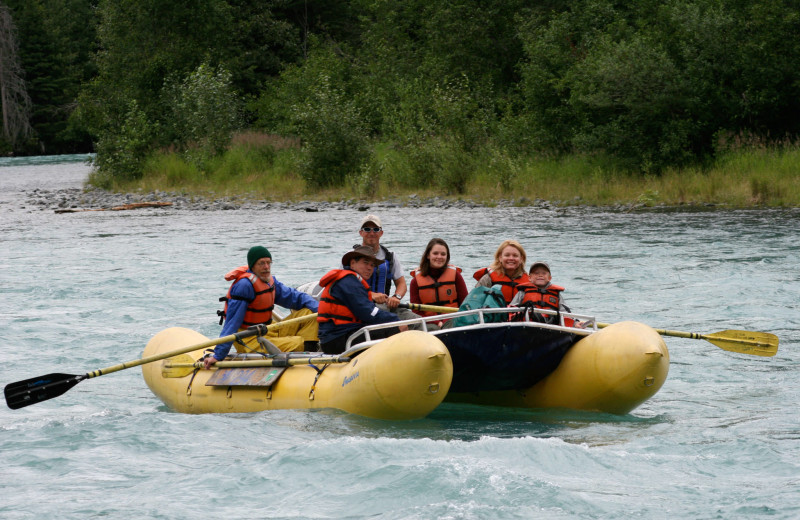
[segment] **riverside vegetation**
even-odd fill
[[[711,164],[679,168],[668,168],[658,174],[641,175],[620,169],[612,161],[576,155],[557,158],[513,158],[501,151],[491,150],[474,157],[448,155],[448,149],[428,150],[430,161],[422,163],[387,146],[378,147],[375,154],[358,173],[348,175],[342,187],[311,188],[300,172],[303,154],[298,144],[275,136],[248,133],[235,135],[230,148],[207,164],[207,169],[202,170],[179,154],[163,152],[155,155],[146,162],[143,175],[135,180],[122,181],[105,178],[95,170],[89,182],[120,192],[170,192],[205,198],[259,199],[273,201],[327,200],[331,201],[355,198],[363,200],[430,198],[449,193],[448,198],[469,201],[490,206],[502,199],[520,207],[543,201],[560,205],[585,205],[638,207],[692,205],[718,205],[729,208],[758,207],[800,207],[800,146],[792,144],[739,143],[719,155]],[[447,175],[457,176],[464,173],[464,189],[459,193],[447,186]]]
[[[97,153],[90,182],[98,188],[121,190],[156,189],[207,194],[248,194],[266,199],[345,198],[377,199],[415,194],[468,199],[486,203],[543,199],[564,204],[701,204],[798,206],[800,107],[800,6],[790,0],[647,0],[629,3],[599,0],[525,2],[521,0],[302,1],[200,0],[191,3],[162,0],[7,0],[0,4],[0,64],[4,114],[10,108],[16,126],[4,123],[0,146],[7,153]]]

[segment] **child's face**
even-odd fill
[[[545,268],[541,266],[537,266],[530,274],[531,281],[537,286],[540,287],[546,286],[551,280],[551,275],[549,271]]]

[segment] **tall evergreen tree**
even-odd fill
[[[7,6],[0,4],[0,103],[2,107],[2,137],[12,151],[22,142],[33,133],[29,120],[31,107],[31,102],[27,92],[19,61],[16,28],[10,11]]]

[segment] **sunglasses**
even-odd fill
[[[382,228],[380,227],[362,227],[362,230],[365,232],[372,232],[376,233],[380,231],[381,231]]]

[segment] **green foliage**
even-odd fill
[[[465,152],[457,141],[447,138],[431,138],[425,141],[406,145],[398,148],[398,153],[394,154],[387,162],[392,172],[391,180],[400,186],[408,188],[417,188],[434,186],[447,194],[465,194],[469,182],[474,176],[476,169],[476,162],[473,157]]]
[[[334,88],[340,97],[349,99],[353,104],[355,95],[352,83],[352,66],[339,55],[333,47],[319,42],[317,38],[311,37],[309,43],[310,49],[307,59],[300,65],[287,66],[279,78],[275,78],[264,86],[258,99],[250,103],[249,109],[256,114],[255,126],[264,131],[286,135],[297,135],[299,131],[296,110],[297,105],[319,103],[319,91],[325,91]]]
[[[660,169],[667,164],[680,164],[687,159],[686,154],[693,122],[687,115],[687,103],[678,78],[678,69],[666,53],[651,42],[643,38],[631,38],[620,42],[600,40],[589,54],[565,77],[572,87],[568,103],[578,123],[575,127],[573,144],[576,151],[591,153],[599,151],[632,161],[631,167],[638,167],[645,173]]]
[[[530,123],[527,137],[537,148],[559,152],[609,153],[646,173],[701,158],[712,150],[714,133],[721,129],[800,133],[800,123],[788,121],[787,114],[800,114],[800,85],[796,67],[792,73],[786,63],[800,63],[800,46],[795,38],[785,36],[800,29],[800,10],[787,2],[758,2],[746,4],[716,0],[674,1],[662,5],[648,2],[625,5],[603,0],[584,0],[570,4],[564,11],[527,19],[521,32],[528,60],[521,65],[523,105],[520,115]],[[781,105],[783,113],[771,110]]]
[[[93,184],[106,188],[112,186],[115,181],[127,182],[142,177],[142,166],[150,154],[155,125],[151,123],[135,101],[130,101],[127,110],[118,127],[111,126],[115,131],[108,130],[96,145],[97,153],[95,161],[95,172],[91,180]]]
[[[445,192],[460,193],[476,180],[491,177],[501,191],[513,191],[530,156],[549,161],[573,153],[587,160],[610,161],[617,167],[647,176],[685,165],[713,163],[717,135],[747,132],[766,138],[800,135],[800,7],[795,0],[680,0],[628,2],[593,0],[525,2],[521,0],[445,0],[439,1],[339,0],[306,2],[227,0],[7,0],[20,31],[26,80],[34,102],[33,124],[50,152],[86,144],[87,131],[98,143],[98,167],[127,176],[143,155],[173,146],[203,170],[224,150],[238,113],[258,130],[301,140],[303,149],[279,157],[290,163],[299,152],[303,159],[300,170],[311,188],[349,184],[360,193],[376,193],[372,177],[400,186],[433,185]],[[369,160],[371,142],[389,143],[395,148],[380,160]],[[233,91],[247,102],[245,111],[238,108]],[[285,168],[293,176],[297,164]]]
[[[88,80],[95,71],[89,58],[96,36],[91,0],[9,0],[5,1],[13,10],[19,34],[21,64],[25,74],[27,91],[32,101],[32,111],[30,122],[36,134],[36,138],[26,152],[33,153],[69,153],[90,150],[90,144],[85,129],[75,126],[70,119],[81,83]]]
[[[166,107],[171,113],[168,123],[174,143],[187,159],[202,168],[203,163],[212,157],[221,154],[229,143],[233,132],[240,127],[239,99],[233,90],[231,82],[231,74],[221,67],[214,70],[207,64],[202,64],[179,83],[174,79],[168,79],[164,88],[164,96]]]
[[[304,158],[301,169],[302,175],[312,189],[340,185],[345,182],[348,175],[358,171],[369,157],[368,134],[359,110],[353,101],[345,96],[342,90],[332,86],[328,77],[322,75],[316,90],[305,102],[292,106],[291,123],[303,141]]]

